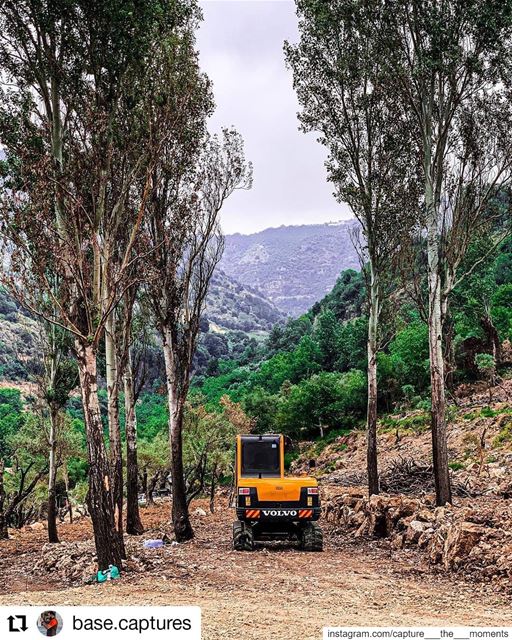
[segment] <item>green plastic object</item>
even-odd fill
[[[117,566],[113,565],[109,565],[108,569],[104,571],[98,571],[97,576],[97,582],[102,583],[106,581],[120,578],[120,572]]]

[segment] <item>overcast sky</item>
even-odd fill
[[[204,20],[198,35],[201,65],[212,80],[217,109],[210,123],[210,131],[218,131],[223,126],[234,126],[244,137],[247,157],[254,164],[254,182],[252,190],[235,192],[225,204],[222,213],[223,227],[226,233],[248,233],[285,224],[302,224],[334,221],[351,217],[348,206],[338,204],[332,195],[332,186],[327,183],[324,165],[326,153],[313,134],[300,133],[296,115],[299,107],[292,85],[291,72],[285,68],[283,45],[285,39],[296,42],[298,38],[294,2],[286,0],[202,0]]]

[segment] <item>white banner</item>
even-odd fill
[[[123,607],[104,607],[56,606],[49,606],[0,607],[0,639],[5,640],[39,640],[45,637],[56,637],[60,640],[93,640],[115,640],[119,637],[128,640],[201,640],[201,608],[192,606],[144,607],[127,606]]]
[[[512,627],[448,627],[323,627],[323,640],[479,640],[512,639]]]

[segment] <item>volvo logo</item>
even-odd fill
[[[264,516],[278,517],[279,516],[296,516],[298,511],[294,510],[279,510],[273,509],[275,510],[262,510]]]

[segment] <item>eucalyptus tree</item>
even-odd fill
[[[168,149],[170,162],[154,180],[154,190],[148,216],[150,240],[153,249],[149,258],[147,288],[155,319],[162,340],[165,363],[169,414],[169,434],[171,453],[172,495],[172,518],[177,541],[189,540],[193,535],[189,517],[183,466],[182,437],[184,410],[202,314],[211,279],[222,254],[224,243],[219,224],[219,212],[225,200],[235,189],[248,188],[251,182],[251,169],[244,159],[242,138],[234,131],[225,129],[221,138],[204,134],[191,158],[195,163],[180,172],[181,159],[174,154],[174,143]]]
[[[445,364],[443,358],[443,324],[446,317],[450,292],[464,276],[459,268],[472,236],[480,231],[487,233],[485,226],[489,221],[489,208],[510,176],[510,145],[511,133],[510,92],[512,4],[509,0],[497,3],[492,0],[400,0],[386,6],[387,14],[378,35],[384,49],[383,58],[389,67],[389,76],[394,79],[393,96],[414,119],[413,133],[419,161],[423,206],[418,214],[426,244],[428,291],[428,315],[430,355],[433,456],[437,502],[441,505],[452,501],[448,465],[445,384]]]
[[[183,40],[181,49],[171,59],[165,50],[153,61],[158,72],[153,73],[155,106],[151,114],[154,124],[150,128],[151,142],[158,151],[160,162],[154,167],[146,221],[147,242],[150,249],[146,258],[145,290],[162,343],[165,361],[169,416],[169,433],[172,482],[172,518],[177,541],[191,539],[193,533],[189,518],[183,467],[182,431],[184,406],[189,386],[191,369],[205,300],[211,278],[222,253],[223,243],[218,217],[224,201],[235,189],[249,187],[252,173],[244,158],[242,138],[234,131],[225,130],[221,138],[207,135],[206,121],[213,108],[209,80],[199,70],[193,35],[189,32],[189,37]]]
[[[299,116],[303,132],[320,132],[319,142],[328,149],[329,155],[326,163],[328,179],[334,184],[336,199],[349,204],[360,225],[363,238],[358,242],[363,270],[367,278],[367,286],[369,317],[367,343],[368,360],[367,449],[369,495],[379,493],[377,454],[377,356],[380,346],[379,319],[393,279],[393,264],[401,246],[401,240],[417,207],[413,197],[417,194],[410,128],[410,117],[398,108],[391,91],[392,86],[377,33],[386,17],[378,0],[368,2],[297,0],[300,40],[297,45],[285,43],[287,61],[293,72],[294,86],[302,109]]]
[[[0,10],[3,39],[2,57],[4,86],[0,135],[6,154],[1,196],[1,229],[4,240],[5,258],[4,280],[16,297],[36,314],[66,330],[73,336],[85,417],[89,466],[89,502],[100,569],[122,561],[121,517],[122,471],[118,434],[110,430],[115,453],[112,460],[108,460],[98,398],[97,354],[107,324],[125,289],[133,284],[133,264],[137,257],[147,188],[137,197],[139,183],[150,184],[150,167],[155,161],[144,124],[148,112],[140,86],[148,77],[148,65],[163,40],[171,41],[196,8],[191,2],[84,2],[43,3],[26,0],[20,3],[2,3]],[[55,139],[62,145],[62,163],[56,162]],[[50,83],[49,98],[43,80],[49,76],[56,79]],[[61,33],[63,44],[55,48],[56,34]],[[46,305],[36,304],[43,291]],[[53,125],[56,113],[60,114],[60,125]]]
[[[154,347],[154,331],[149,311],[139,293],[139,286],[134,286],[126,290],[119,308],[119,321],[121,336],[120,344],[118,349],[119,363],[118,370],[124,393],[126,452],[126,533],[133,535],[141,535],[144,530],[139,511],[138,494],[139,477],[138,464],[137,419],[136,404],[144,386],[147,381],[150,347]]]

